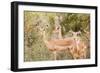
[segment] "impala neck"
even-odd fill
[[[45,31],[43,31],[43,41],[46,42],[46,40],[47,40],[45,35],[46,35]]]
[[[61,39],[62,39],[62,35],[61,28],[60,21],[58,16],[56,16],[55,19],[55,30],[54,28],[55,32],[58,32],[58,38]]]

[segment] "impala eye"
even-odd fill
[[[56,28],[59,29],[59,28],[60,27]]]

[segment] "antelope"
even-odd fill
[[[78,32],[72,32],[73,36],[73,42],[74,40],[73,44],[73,48],[70,48],[69,50],[74,59],[81,59],[86,58],[86,51],[87,53],[86,48],[86,44],[81,40],[80,39],[79,37],[78,39],[78,34],[82,33],[80,31]]]
[[[74,39],[69,38],[63,39],[62,37],[61,30],[61,26],[59,25],[57,25],[54,30],[53,33],[53,34],[57,34],[54,36],[55,38],[51,38],[50,40],[47,40],[45,34],[45,30],[43,33],[43,40],[47,48],[53,53],[54,59],[55,60],[57,60],[57,52],[66,50],[72,46],[73,40]],[[55,36],[56,36],[57,37],[55,37]]]

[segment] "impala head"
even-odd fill
[[[55,25],[53,32],[60,32],[61,30],[61,26],[59,25]]]
[[[61,28],[60,24],[60,20],[58,19],[61,19],[57,16],[55,16],[55,30],[60,30]]]
[[[79,38],[77,37],[82,33],[80,31],[76,32],[74,32],[71,30],[72,31],[68,31],[72,33],[72,37],[75,39]]]

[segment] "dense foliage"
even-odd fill
[[[25,45],[24,43],[25,47],[24,46],[25,50],[24,59],[26,61],[33,61],[48,60],[52,60],[52,53],[48,50],[43,41],[43,36],[42,34],[44,30],[46,33],[47,39],[49,39],[52,34],[52,32],[55,26],[54,25],[56,20],[55,19],[56,16],[59,17],[59,21],[58,23],[60,24],[62,32],[63,37],[67,35],[70,30],[75,31],[73,32],[81,31],[81,35],[80,36],[82,39],[83,40],[88,44],[88,53],[87,58],[91,57],[90,56],[89,49],[90,49],[89,44],[90,34],[87,33],[90,33],[90,14],[80,13],[57,13],[41,12],[37,12],[25,11],[24,14],[24,39]],[[72,57],[68,54],[66,55],[64,51],[62,52],[58,54],[60,54],[59,59],[72,59]]]

